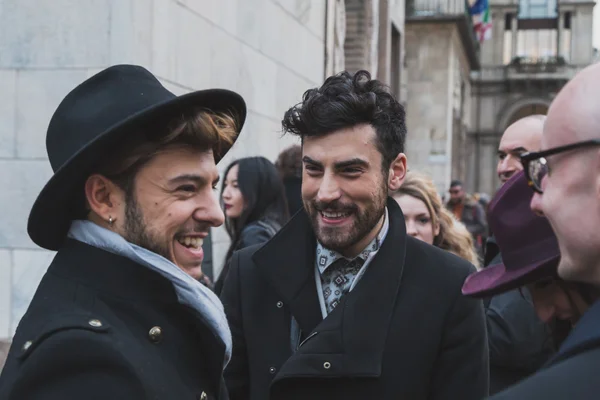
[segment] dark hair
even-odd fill
[[[276,161],[275,165],[279,171],[282,178],[302,178],[302,151],[301,146],[297,145],[293,145],[280,153]]]
[[[372,79],[369,72],[362,70],[353,75],[345,71],[328,78],[321,87],[307,90],[303,95],[302,102],[289,109],[285,114],[282,122],[283,130],[301,137],[320,136],[342,129],[362,124],[370,124],[376,132],[377,138],[377,147],[382,156],[382,167],[384,171],[388,170],[391,163],[400,153],[404,152],[404,146],[406,134],[405,115],[404,107],[400,104],[390,92],[389,88],[380,81]]]
[[[224,176],[226,177],[233,166],[238,165],[238,186],[244,201],[244,208],[240,217],[233,219],[225,218],[225,227],[231,239],[231,243],[226,256],[227,261],[240,242],[242,230],[250,223],[261,220],[270,220],[281,226],[285,224],[289,217],[284,187],[278,172],[273,163],[263,157],[247,157],[232,162],[225,171]],[[221,201],[225,186],[221,187]]]
[[[450,185],[450,189],[451,188],[455,187],[460,186],[462,187],[463,185],[462,181],[458,180],[452,180]]]

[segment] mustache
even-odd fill
[[[177,232],[175,236],[177,238],[194,234],[206,234],[210,232],[210,225],[206,224],[200,224],[200,223],[190,228],[185,228],[185,229]]]
[[[355,211],[358,207],[354,204],[345,204],[337,200],[332,202],[325,202],[314,200],[312,203],[313,208],[319,211],[330,211],[334,212],[343,211]]]

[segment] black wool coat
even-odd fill
[[[178,303],[176,294],[170,281],[153,271],[128,259],[68,238],[64,247],[60,249],[41,282],[27,312],[19,324],[6,364],[0,377],[0,400],[63,400],[67,399],[130,400],[170,400],[227,399],[222,370],[225,346],[196,315],[192,310]]]
[[[597,375],[600,370],[600,301],[597,301],[584,315],[561,346],[556,355],[538,372],[516,385],[500,393],[490,397],[490,400],[528,400],[532,399],[551,400],[596,400],[600,398],[600,380]]]
[[[461,285],[474,268],[471,264],[449,253],[407,236],[403,214],[393,199],[388,199],[389,230],[381,248],[356,286],[324,320],[321,314],[314,275],[316,242],[307,214],[302,210],[272,239],[261,247],[248,248],[234,254],[222,298],[233,335],[233,358],[225,373],[230,398],[247,400],[340,399],[480,400],[488,394],[488,353],[485,320],[481,301],[466,298],[461,295]],[[300,329],[299,335],[292,327],[292,316]]]

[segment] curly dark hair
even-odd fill
[[[289,109],[285,114],[282,123],[284,132],[295,134],[301,137],[320,136],[342,129],[365,123],[371,125],[377,133],[377,147],[382,155],[382,167],[385,173],[398,154],[404,152],[404,146],[406,134],[405,115],[404,107],[400,104],[390,92],[389,87],[377,80],[372,79],[369,71],[361,70],[353,75],[346,71],[328,78],[321,87],[307,90],[303,95],[302,102]]]

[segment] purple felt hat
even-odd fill
[[[530,204],[533,193],[523,172],[519,172],[503,185],[491,201],[488,211],[488,222],[502,254],[503,263],[490,266],[469,276],[462,287],[462,293],[467,296],[478,297],[485,297],[508,291],[549,276],[555,275],[560,256],[557,239],[547,219],[536,215],[530,208]]]

